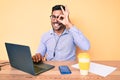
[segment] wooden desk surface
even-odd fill
[[[36,76],[34,76],[30,74],[26,73],[11,67],[9,64],[2,67],[0,73],[0,80],[120,80],[120,61],[92,61],[94,62],[104,64],[110,66],[117,67],[117,69],[109,75],[107,77],[103,77],[90,73],[86,76],[81,76],[78,69],[76,69],[70,66],[77,63],[75,61],[67,62],[69,61],[63,62],[53,62],[47,61],[49,62],[45,62],[56,66],[55,67],[55,68],[43,73]],[[72,72],[72,74],[66,75],[61,75],[59,71],[58,66],[60,66],[61,65],[68,65]],[[1,60],[0,63],[2,62]]]

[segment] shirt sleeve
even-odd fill
[[[45,55],[46,51],[46,46],[44,42],[44,39],[42,38],[39,45],[37,50],[36,53],[40,53],[43,57]]]
[[[79,30],[74,26],[69,29],[69,30],[71,33],[74,39],[75,44],[81,49],[84,50],[89,50],[90,46],[90,43],[87,38],[83,35],[81,31]]]

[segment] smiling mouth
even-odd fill
[[[55,26],[59,26],[63,23],[55,22],[54,22],[53,25]]]
[[[55,23],[54,26],[59,26],[59,23]]]

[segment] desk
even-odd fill
[[[26,73],[11,67],[8,63],[8,65],[2,67],[0,73],[0,80],[120,80],[120,61],[92,61],[94,62],[107,65],[109,66],[113,66],[118,68],[117,69],[109,75],[107,77],[103,77],[90,73],[86,76],[81,76],[78,69],[76,69],[70,66],[77,63],[78,62],[73,61],[57,62],[59,61],[55,62],[47,61],[49,62],[45,62],[45,63],[49,63],[50,64],[55,65],[55,68],[43,73],[36,76],[34,76],[30,74]],[[68,65],[72,72],[72,74],[66,75],[61,75],[58,68],[59,65]],[[0,63],[2,62],[1,60]]]

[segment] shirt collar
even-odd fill
[[[68,33],[69,32],[66,28],[62,34],[63,35]],[[51,35],[54,35],[55,33],[53,29],[51,29],[50,32]]]

